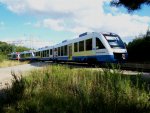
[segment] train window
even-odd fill
[[[63,56],[63,45],[61,48],[61,56]]]
[[[42,53],[42,57],[46,56],[45,55],[45,52],[43,51],[42,50],[43,55]]]
[[[50,55],[52,55],[52,49],[50,49]]]
[[[44,52],[44,56],[43,57],[47,56],[46,55],[45,56],[46,52],[45,50]]]
[[[60,48],[59,46],[58,49],[58,56],[62,55],[59,53],[61,53]]]
[[[86,50],[92,50],[92,37],[91,39],[87,39],[86,42]]]
[[[47,50],[45,50],[45,57],[47,57]]]
[[[104,49],[105,48],[103,44],[102,43],[99,38],[96,38],[96,49]]]
[[[44,51],[44,57],[46,57],[46,51]]]
[[[41,51],[41,57],[43,57],[43,51]]]
[[[41,57],[43,57],[43,52],[41,50]]]
[[[20,57],[23,58],[24,58],[24,54],[20,54]]]
[[[77,42],[75,43],[74,44],[74,52],[78,52],[78,42]]]
[[[43,57],[47,56],[46,55],[46,51],[44,51]]]
[[[64,48],[64,56],[67,56],[67,45],[65,45]]]
[[[79,44],[79,51],[84,51],[84,41],[80,41]]]
[[[43,51],[43,57],[45,57],[45,51]]]
[[[16,58],[18,56],[15,54],[14,53],[13,58]]]
[[[37,52],[37,56],[40,56],[40,52]]]
[[[27,53],[26,56],[29,57],[30,57],[30,53]]]
[[[46,57],[49,57],[49,50],[46,50]]]
[[[47,55],[47,51],[45,49],[45,58]]]
[[[43,57],[43,51],[41,51],[41,57]]]

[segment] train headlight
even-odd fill
[[[122,54],[122,59],[126,59],[125,54]]]

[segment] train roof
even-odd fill
[[[100,34],[101,35],[105,34],[106,35],[117,35],[117,34],[110,32],[85,32],[81,34],[77,37],[73,39],[69,40],[64,40],[60,43],[53,46],[47,46],[40,48],[36,50],[33,50],[20,52],[20,54],[24,53],[28,53],[41,51],[55,48],[62,46],[67,45],[71,43],[78,42],[76,41],[80,41],[84,38],[87,38],[91,35],[92,38],[92,35]],[[16,53],[10,53],[13,54],[18,54],[18,52],[14,52]]]
[[[62,42],[56,45],[54,45],[54,48],[56,48],[60,46],[67,45],[74,42],[82,40],[82,39],[87,37],[88,36],[94,34],[92,33],[97,33],[95,32],[86,32],[79,35],[79,36],[73,39],[69,40],[62,41]]]
[[[9,54],[7,55],[18,54],[21,52],[13,52]]]
[[[31,53],[36,51],[34,50],[28,50],[30,51],[26,51],[20,52],[20,54],[27,53]]]
[[[54,47],[52,46],[44,46],[46,47],[39,48],[35,51],[41,51],[49,49],[52,49]]]

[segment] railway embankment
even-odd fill
[[[121,65],[122,69],[126,69],[135,71],[144,72],[150,72],[150,63],[146,64],[147,63],[125,63]]]

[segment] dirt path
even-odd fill
[[[33,69],[37,69],[42,67],[46,65],[47,65],[47,63],[39,62],[36,63],[26,64],[15,66],[3,68],[0,68],[0,89],[6,87],[7,84],[11,81],[12,77],[11,73],[14,72],[15,74],[19,74],[19,75],[24,73],[25,72],[29,71]]]

